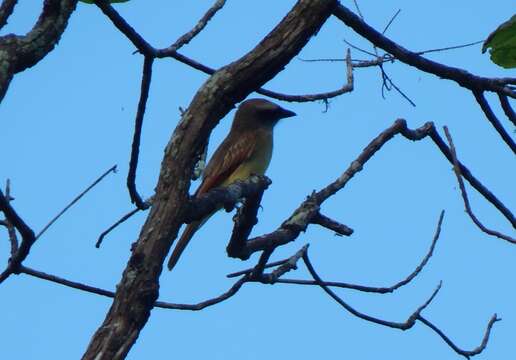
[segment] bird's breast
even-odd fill
[[[255,139],[257,141],[257,145],[248,160],[243,162],[234,172],[225,183],[224,185],[228,185],[238,180],[244,180],[253,174],[262,175],[266,172],[271,160],[273,148],[273,140],[272,133],[269,137],[267,133],[267,136],[262,135]]]

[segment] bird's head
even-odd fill
[[[274,127],[280,119],[291,117],[297,115],[293,111],[287,110],[276,104],[265,99],[250,99],[241,103],[235,115],[232,127],[233,130],[238,129],[245,129],[263,127]]]

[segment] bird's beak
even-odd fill
[[[295,112],[279,107],[278,111],[279,119],[291,117],[298,115]]]

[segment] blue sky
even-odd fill
[[[38,64],[15,77],[0,108],[1,185],[10,177],[17,210],[37,232],[70,200],[106,169],[118,163],[119,173],[111,175],[61,218],[34,246],[25,264],[43,271],[111,290],[115,288],[146,214],[139,214],[108,236],[100,250],[93,246],[99,234],[131,207],[125,185],[135,111],[139,94],[142,56],[132,54],[134,48],[95,6],[79,4],[58,47]],[[309,242],[311,258],[322,279],[376,286],[392,285],[411,272],[429,248],[440,210],[446,210],[441,239],[429,264],[414,282],[390,295],[371,295],[342,290],[336,292],[358,310],[387,320],[402,321],[429,296],[441,279],[444,287],[424,313],[460,346],[469,350],[478,345],[489,317],[495,312],[504,320],[496,324],[488,348],[479,358],[500,359],[514,353],[513,339],[516,328],[515,291],[512,285],[516,247],[481,233],[466,215],[451,166],[429,140],[413,143],[398,137],[387,144],[343,190],[324,204],[323,212],[356,230],[351,238],[335,237],[330,231],[313,226],[294,243],[276,251],[275,260],[288,256]],[[385,66],[390,76],[417,105],[413,107],[394,91],[381,96],[381,78],[377,68],[356,69],[354,92],[331,101],[328,112],[322,103],[281,104],[299,115],[279,123],[275,135],[275,151],[268,174],[274,183],[265,194],[255,236],[275,229],[314,189],[320,189],[340,175],[373,137],[401,117],[413,128],[433,120],[438,128],[448,125],[460,157],[473,173],[514,211],[515,159],[483,116],[472,95],[455,84],[395,62]],[[185,359],[340,358],[360,359],[459,358],[438,336],[420,324],[405,333],[354,318],[316,287],[248,284],[232,299],[197,313],[156,309],[127,358]],[[3,327],[0,354],[3,358],[36,359],[79,359],[111,304],[111,300],[21,275],[0,285],[0,321]],[[402,11],[386,35],[411,50],[423,50],[479,41],[513,14],[514,1],[499,0],[490,4],[463,0],[422,2],[361,0],[359,4],[367,22],[381,30],[398,9]],[[144,197],[152,196],[165,146],[180,116],[178,107],[186,107],[207,76],[170,59],[156,60],[143,133],[137,185]],[[162,273],[160,299],[173,302],[197,302],[217,295],[233,284],[224,275],[252,265],[225,257],[225,247],[231,227],[231,215],[220,212],[196,235],[173,273]],[[295,1],[230,1],[198,37],[181,52],[209,66],[218,68],[248,52],[289,10]],[[212,1],[152,1],[133,0],[115,7],[155,47],[167,46],[196,23]],[[313,93],[338,89],[346,79],[343,63],[306,63],[294,58],[284,71],[266,85],[268,89],[291,94]],[[330,19],[299,56],[303,58],[344,57],[347,41],[371,51],[371,46],[336,19]],[[500,69],[480,53],[480,46],[433,54],[429,58],[485,76],[514,76],[514,71]],[[37,17],[42,1],[21,2],[1,34],[27,32]],[[473,207],[486,226],[514,235],[514,230],[486,201],[468,187]],[[210,143],[210,154],[228,131],[233,111],[214,130]],[[511,135],[514,130],[502,115],[494,95],[487,96]],[[0,254],[6,262],[9,252],[8,241],[1,241]],[[288,278],[309,278],[302,266]],[[366,56],[352,51],[354,59]],[[352,0],[342,3],[352,9]]]

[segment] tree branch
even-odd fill
[[[480,354],[486,347],[489,340],[490,334],[494,323],[501,320],[496,314],[492,316],[488,323],[482,340],[479,346],[474,349],[469,351],[461,349],[457,346],[438,328],[435,325],[419,314],[417,319],[427,326],[439,335],[456,353],[465,357],[468,359],[473,356]]]
[[[509,102],[507,96],[499,94],[498,94],[501,106],[507,117],[513,124],[515,127],[516,125],[516,115]]]
[[[452,157],[453,161],[453,166],[454,172],[456,176],[462,196],[464,203],[466,211],[469,216],[478,228],[483,232],[489,235],[494,236],[507,241],[513,244],[516,244],[516,240],[509,236],[503,234],[497,231],[491,230],[485,227],[480,221],[474,214],[471,208],[466,190],[462,178],[460,167],[459,168],[455,147],[452,138],[446,125],[444,128],[445,134],[449,144]]]
[[[158,282],[164,260],[186,216],[184,204],[188,202],[188,189],[196,157],[212,130],[222,117],[239,101],[271,79],[286,66],[291,59],[298,54],[308,41],[320,28],[329,16],[336,2],[332,0],[300,0],[275,28],[251,51],[240,59],[220,69],[206,81],[196,94],[175,130],[166,148],[153,204],[118,286],[112,306],[103,323],[94,335],[82,359],[106,359],[115,360],[124,358],[135,341],[148,319],[159,292]]]
[[[480,106],[486,117],[498,133],[502,139],[509,147],[513,152],[516,155],[516,145],[509,134],[505,130],[500,122],[492,110],[481,91],[476,91],[476,89],[473,93],[477,102]]]
[[[286,244],[296,239],[301,232],[305,231],[308,225],[315,222],[319,213],[319,206],[330,197],[342,189],[355,174],[362,170],[363,166],[391,139],[396,135],[400,134],[409,140],[417,141],[429,136],[453,165],[453,160],[450,150],[443,141],[435,129],[433,123],[426,123],[422,127],[412,130],[407,127],[405,120],[400,119],[371,141],[358,157],[339,178],[318,192],[313,193],[300,206],[276,231],[246,241],[246,238],[239,239],[245,246],[240,247],[237,251],[228,253],[229,256],[239,258],[244,260],[249,258],[252,253],[272,248]],[[486,187],[475,178],[463,164],[458,163],[462,174],[478,192],[482,195],[492,204],[516,227],[516,222],[512,213]],[[251,232],[250,228],[247,233]]]
[[[437,241],[440,235],[442,222],[444,218],[444,209],[440,215],[434,236],[430,247],[425,256],[413,272],[404,279],[389,287],[375,287],[352,284],[341,282],[327,281],[323,282],[326,286],[350,289],[363,292],[384,294],[393,292],[399,288],[408,284],[421,272],[426,265],[433,254]],[[276,283],[300,285],[319,285],[316,281],[295,279],[277,279]],[[250,273],[253,269],[248,269],[227,275],[227,277],[234,277]],[[267,264],[265,268],[281,265],[290,260],[289,258],[278,262]]]
[[[359,312],[345,302],[338,296],[327,286],[324,283],[314,269],[309,259],[307,252],[303,256],[303,260],[307,268],[311,275],[320,287],[332,298],[344,308],[353,315],[367,321],[377,324],[402,330],[407,330],[413,327],[420,313],[427,307],[437,294],[441,287],[440,283],[426,302],[419,307],[409,316],[405,322],[393,322],[373,317],[369,315]]]
[[[30,276],[79,290],[111,298],[115,296],[114,292],[100,288],[69,280],[50,274],[33,269],[22,265],[20,268],[20,272]],[[194,304],[181,304],[161,301],[157,301],[154,305],[156,307],[168,309],[197,311],[219,303],[235,295],[244,283],[248,282],[249,276],[244,276],[234,283],[230,289],[219,296]]]
[[[0,6],[0,29],[4,27],[7,23],[8,18],[9,18],[13,11],[16,4],[17,4],[17,0],[3,0],[1,5]]]
[[[170,46],[163,51],[175,52],[183,46],[187,44],[205,28],[208,23],[213,17],[225,4],[226,0],[217,0],[190,31],[184,34],[179,38]]]
[[[511,97],[516,99],[516,92],[506,85],[516,83],[516,78],[489,78],[477,76],[459,68],[450,67],[425,58],[412,51],[406,49],[388,38],[367,24],[358,16],[339,3],[334,9],[334,15],[352,29],[378,47],[391,54],[401,61],[407,64],[415,67],[425,72],[433,74],[441,78],[452,80],[456,82],[461,86],[469,89],[473,91],[478,90],[491,91]]]
[[[405,322],[393,322],[373,317],[358,311],[346,303],[329,288],[321,279],[314,269],[308,257],[308,254],[305,252],[303,259],[308,270],[314,279],[321,288],[340,305],[353,315],[367,321],[377,324],[405,331],[413,327],[418,320],[436,332],[453,350],[467,358],[481,353],[485,348],[489,339],[489,334],[494,323],[498,320],[495,314],[489,322],[483,339],[480,345],[472,351],[464,351],[457,347],[445,334],[426,319],[422,317],[421,313],[431,302],[437,294],[441,286],[441,282],[438,286],[429,299],[412,313]]]
[[[223,206],[227,211],[231,211],[234,207],[242,198],[249,199],[261,198],[262,194],[268,187],[272,183],[270,179],[262,175],[253,175],[245,180],[239,180],[225,187],[220,187],[213,189],[198,197],[191,199],[187,207],[185,218],[185,222],[189,223],[203,218],[207,215]],[[252,200],[245,200],[248,202]],[[246,204],[241,207],[244,208]]]
[[[51,51],[58,42],[67,25],[69,17],[75,9],[77,0],[45,0],[42,11],[34,27],[25,36],[19,36],[11,34],[0,37],[0,47],[2,50],[0,53],[0,101],[4,98],[10,83],[15,74],[35,65]]]
[[[127,185],[131,200],[131,202],[135,204],[138,209],[145,210],[151,205],[143,201],[136,188],[136,173],[138,161],[142,127],[149,91],[152,75],[152,67],[154,58],[150,56],[145,56],[142,73],[141,90],[135,122],[135,128],[133,138],[129,168],[127,178]]]

